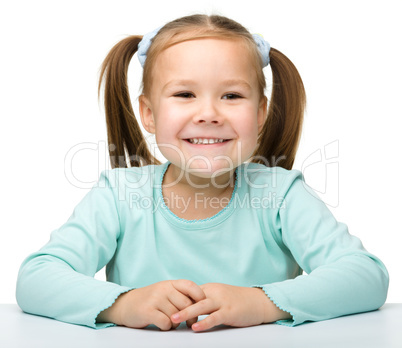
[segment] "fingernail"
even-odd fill
[[[195,329],[199,329],[200,327],[201,326],[197,323],[193,324],[192,328]]]
[[[172,317],[172,319],[176,320],[180,318],[180,315],[178,314],[174,314]]]

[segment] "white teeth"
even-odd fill
[[[189,139],[189,141],[194,144],[211,144],[215,143],[220,142],[220,143],[224,141],[224,139],[209,139],[197,138],[196,138]]]

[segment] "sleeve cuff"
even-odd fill
[[[303,322],[298,322],[296,321],[294,313],[283,305],[283,301],[282,301],[276,296],[275,295],[275,291],[273,291],[271,287],[266,285],[254,285],[251,287],[259,288],[263,290],[268,298],[281,310],[289,313],[292,317],[292,319],[280,320],[273,322],[276,324],[292,327],[300,324]]]
[[[110,294],[105,299],[102,303],[104,305],[100,307],[101,309],[97,311],[94,317],[93,321],[93,325],[91,325],[92,328],[97,329],[102,329],[104,328],[116,326],[116,324],[114,323],[107,323],[101,322],[103,323],[98,323],[96,320],[99,314],[106,309],[112,306],[115,302],[118,297],[122,294],[135,289],[137,288],[134,288],[125,287],[121,286],[118,292],[114,292]]]

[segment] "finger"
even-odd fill
[[[224,324],[223,318],[221,316],[219,311],[216,311],[209,315],[204,319],[192,325],[191,328],[195,331],[204,331],[212,328],[218,325],[223,324]]]
[[[192,299],[184,295],[180,292],[176,290],[174,290],[172,294],[171,292],[168,297],[169,300],[172,304],[177,310],[172,313],[170,313],[170,316],[192,305],[194,302]],[[181,322],[176,323],[172,322],[173,326],[173,329],[177,328],[180,324]],[[188,328],[189,327],[198,320],[198,316],[194,321],[192,318],[192,321],[190,325],[187,324]]]
[[[154,314],[153,312],[152,324],[153,324],[163,331],[167,331],[171,329],[172,327],[172,323],[169,317],[164,313],[158,310],[156,310]]]
[[[176,313],[171,316],[171,320],[175,323],[189,320],[197,317],[200,315],[209,314],[213,312],[218,309],[214,306],[212,301],[211,301],[207,299],[196,303]]]
[[[169,301],[164,301],[162,304],[157,307],[157,310],[161,312],[163,314],[169,319],[171,326],[171,327],[166,330],[172,329],[176,329],[180,324],[180,322],[176,323],[173,323],[170,318],[171,318],[172,314],[176,313],[180,310]]]
[[[197,322],[198,321],[198,317],[194,318],[193,318],[186,321],[186,324],[188,328],[191,328],[193,324]]]
[[[181,323],[172,323],[171,326],[171,330],[175,330],[178,326],[180,326]]]
[[[189,280],[184,279],[180,279],[178,280],[172,280],[171,283],[175,289],[176,289],[185,295],[189,296],[190,297],[196,302],[198,302],[204,299],[206,299],[206,296],[203,290],[194,282]]]
[[[189,297],[185,295],[181,292],[175,289],[171,289],[173,290],[168,293],[168,298],[172,305],[176,307],[178,309],[175,313],[188,307],[195,303],[196,302]]]

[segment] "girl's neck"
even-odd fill
[[[184,172],[182,169],[170,163],[165,173],[162,183],[163,187],[170,187],[171,190],[175,191],[179,191],[183,194],[185,191],[189,197],[190,196],[196,193],[203,193],[203,195],[213,197],[219,197],[225,195],[227,195],[228,191],[232,192],[235,184],[235,168],[215,178],[205,178],[197,176],[193,174]]]

